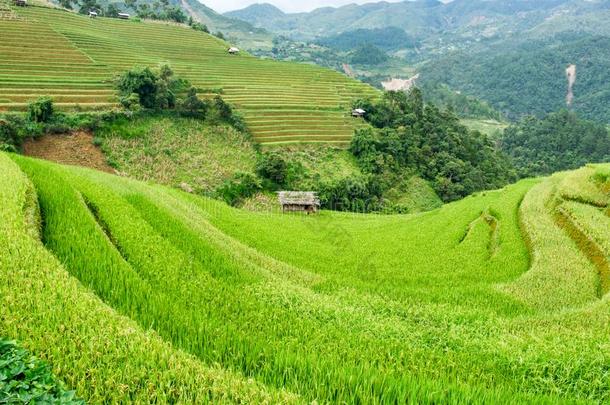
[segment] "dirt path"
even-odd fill
[[[100,149],[93,145],[93,137],[90,133],[84,132],[76,132],[71,134],[53,135],[47,135],[35,140],[27,140],[24,145],[24,155],[39,158],[63,164],[81,166],[115,174],[115,170],[109,166],[104,155]]]

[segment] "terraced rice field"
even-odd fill
[[[202,91],[202,97],[208,92],[221,90],[224,97],[242,112],[255,138],[262,143],[319,142],[345,143],[351,139],[356,121],[349,117],[351,101],[362,96],[377,94],[375,89],[333,71],[309,65],[262,60],[244,54],[233,56],[226,54],[227,44],[214,37],[180,26],[156,23],[141,23],[103,18],[91,19],[61,10],[39,7],[11,9],[5,17],[0,17],[0,109],[23,109],[29,101],[41,95],[51,95],[60,107],[67,108],[105,109],[114,106],[117,101],[110,79],[116,74],[137,65],[155,67],[162,63],[169,63],[177,74],[188,79]]]
[[[501,190],[481,193],[425,214],[385,216],[323,212],[315,216],[244,212],[206,198],[89,170],[0,153],[0,335],[17,340],[32,353],[48,361],[56,375],[88,402],[301,403],[608,403],[610,399],[610,304],[608,264],[610,257],[610,166],[592,166],[540,180],[526,180]]]

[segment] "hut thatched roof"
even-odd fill
[[[278,196],[281,205],[293,205],[316,206],[320,207],[320,201],[315,192],[309,192],[287,191],[279,191]]]

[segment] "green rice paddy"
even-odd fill
[[[608,166],[591,166],[539,180],[527,180],[497,191],[481,193],[424,214],[383,216],[325,212],[312,216],[244,212],[195,195],[90,170],[0,154],[0,335],[17,340],[35,355],[48,361],[54,373],[88,402],[97,402],[376,403],[601,403],[610,401],[610,304],[609,285],[610,235]]]
[[[107,109],[117,105],[117,98],[113,88],[112,79],[115,75],[135,66],[156,66],[168,62],[178,75],[189,80],[201,90],[201,96],[218,91],[242,113],[255,139],[262,143],[327,142],[345,144],[350,140],[357,122],[349,116],[352,99],[376,95],[376,89],[330,70],[310,65],[257,59],[244,53],[236,56],[227,54],[228,44],[212,36],[178,25],[129,21],[103,18],[92,19],[62,10],[42,7],[13,8],[11,12],[16,18],[0,18],[0,110],[19,110],[41,95],[50,95],[61,109]]]

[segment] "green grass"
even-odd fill
[[[184,183],[197,192],[211,192],[238,172],[254,172],[256,154],[252,142],[244,135],[227,126],[210,126],[197,120],[171,117],[153,117],[147,116],[133,120],[116,122],[96,132],[96,136],[102,139],[102,148],[108,159],[117,170],[133,178],[176,187]]]
[[[172,400],[270,402],[295,401],[326,403],[518,403],[605,402],[609,401],[608,366],[610,359],[610,298],[598,289],[604,279],[586,243],[560,220],[563,208],[607,258],[606,214],[604,208],[564,199],[563,184],[573,183],[585,191],[599,184],[594,174],[608,166],[561,174],[549,179],[523,181],[502,190],[481,193],[423,214],[384,216],[326,212],[313,216],[245,212],[209,199],[98,172],[13,156],[20,169],[0,154],[1,234],[0,323],[2,334],[23,341],[32,352],[48,361],[54,372],[82,397],[93,402]],[[40,202],[44,248],[36,239],[35,195]],[[166,379],[178,375],[171,385]]]
[[[205,96],[212,89],[219,89],[226,100],[232,103],[244,114],[254,136],[261,143],[289,142],[296,143],[311,140],[348,143],[356,124],[349,116],[351,103],[354,99],[378,94],[375,89],[336,72],[311,65],[257,59],[244,53],[238,56],[227,55],[228,44],[212,36],[181,26],[157,23],[136,23],[114,19],[99,18],[94,20],[73,13],[41,7],[14,8],[21,20],[0,19],[0,32],[3,39],[0,45],[0,100],[0,110],[22,109],[42,92],[53,97],[60,108],[67,109],[79,106],[86,109],[109,108],[117,104],[111,80],[113,76],[137,65],[155,67],[161,63],[169,63],[177,74],[189,80],[201,90],[201,96]],[[277,110],[310,117],[307,123],[293,116],[279,117],[272,128],[259,128],[256,118]],[[95,94],[92,89],[101,90]]]

